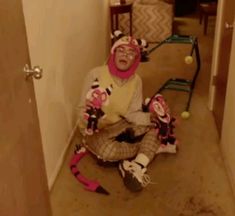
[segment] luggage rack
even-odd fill
[[[149,54],[150,54],[155,50],[161,46],[165,44],[190,44],[192,45],[191,50],[189,55],[184,58],[186,64],[191,64],[193,61],[193,54],[195,51],[196,61],[196,69],[193,77],[192,80],[180,78],[171,78],[166,81],[157,91],[152,97],[151,100],[157,93],[161,93],[163,90],[167,89],[172,90],[181,91],[189,93],[188,99],[187,102],[185,109],[181,114],[182,118],[186,119],[190,117],[190,113],[189,110],[192,97],[192,95],[195,85],[196,80],[199,73],[201,64],[197,37],[193,36],[185,35],[173,35],[159,43],[154,47],[151,49],[147,51],[143,51],[141,61],[148,61],[149,59]],[[150,102],[149,103],[144,106],[148,106]]]

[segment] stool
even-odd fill
[[[132,35],[132,1],[131,3],[127,3],[117,4],[110,5],[110,9],[111,23],[111,32],[115,32],[114,31],[119,29],[118,24],[118,15],[121,14],[125,13],[129,13],[130,25],[130,35]]]
[[[209,16],[216,16],[217,10],[217,3],[215,2],[211,2],[213,3],[203,3],[199,4],[200,15],[199,19],[199,23],[201,24],[204,17],[204,35],[208,34],[207,33],[208,19]]]

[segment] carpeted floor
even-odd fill
[[[203,27],[199,25],[198,18],[194,15],[187,18],[177,18],[175,21],[175,33],[179,34],[194,35],[198,36],[202,65],[193,96],[190,108],[191,117],[187,120],[182,120],[179,115],[185,109],[187,98],[187,93],[165,90],[163,93],[169,103],[173,115],[177,117],[179,121],[176,131],[177,136],[180,142],[178,154],[174,155],[168,155],[164,154],[157,156],[153,162],[149,165],[148,172],[154,184],[150,184],[141,193],[131,193],[126,189],[118,172],[115,167],[100,167],[92,157],[87,157],[80,163],[80,168],[89,178],[99,180],[102,184],[111,194],[107,196],[85,191],[80,183],[79,184],[71,174],[68,167],[68,163],[73,151],[75,144],[80,142],[79,138],[75,138],[67,155],[66,160],[51,192],[51,200],[54,216],[147,216],[235,216],[235,210],[233,197],[219,149],[218,141],[218,136],[212,114],[207,107],[211,60],[214,34],[215,20],[213,19],[209,20],[208,33],[205,37],[203,34]],[[162,46],[150,54],[150,62],[142,63],[138,72],[143,79],[144,96],[149,97],[169,78],[183,78],[192,79],[195,69],[195,62],[191,65],[184,64],[184,57],[189,54],[191,48],[187,45],[171,45]]]

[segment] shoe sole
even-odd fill
[[[137,181],[139,180],[134,179],[132,174],[125,171],[121,163],[119,165],[119,172],[123,179],[123,181],[125,185],[130,191],[134,192],[138,192],[142,190],[143,189],[142,185]]]

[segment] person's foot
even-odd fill
[[[133,161],[129,162],[131,161],[124,160],[119,163],[119,168],[121,175],[123,178],[124,183],[128,189],[134,192],[140,191],[150,183],[150,177],[146,174],[147,168],[142,168],[141,165],[140,165]]]
[[[164,145],[166,144],[161,144],[156,153],[157,154],[164,153],[168,153],[175,154],[177,151],[177,145],[175,144],[171,144],[167,143],[169,144]]]

